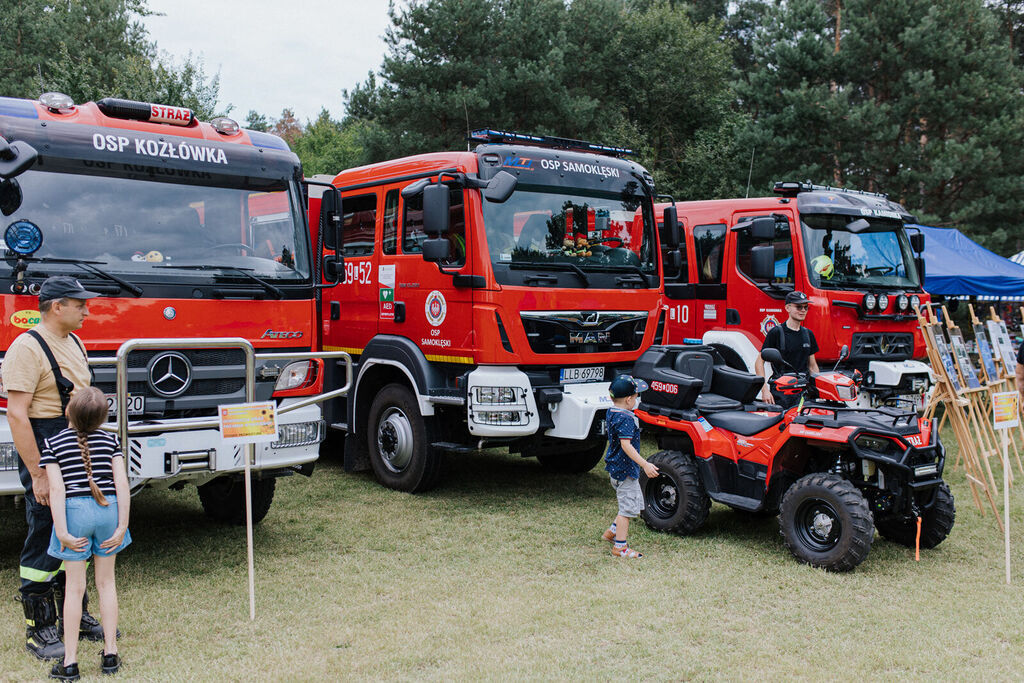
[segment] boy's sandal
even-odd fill
[[[643,558],[643,554],[627,546],[627,547],[621,549],[613,547],[612,552],[613,556],[635,559]]]

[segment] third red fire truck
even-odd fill
[[[821,367],[837,362],[842,346],[849,346],[850,358],[839,367],[863,372],[862,402],[874,405],[899,397],[920,405],[930,377],[928,366],[918,360],[926,355],[913,308],[929,300],[922,288],[924,235],[905,226],[915,218],[885,195],[800,183],[776,183],[776,197],[683,202],[676,204],[679,223],[685,235],[678,258],[665,258],[665,302],[669,308],[667,340],[673,344],[691,338],[720,345],[736,364],[751,371],[768,329],[785,322],[784,295],[798,288],[812,299],[806,325],[814,334],[820,349],[816,357]],[[675,251],[671,245],[662,245],[667,255]]]

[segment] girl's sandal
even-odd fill
[[[627,546],[627,547],[621,549],[613,546],[612,553],[614,556],[626,558],[637,559],[642,558],[643,554]]]

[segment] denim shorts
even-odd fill
[[[94,554],[101,556],[115,555],[131,543],[131,534],[127,529],[122,543],[114,549],[104,549],[99,546],[114,534],[118,521],[118,511],[116,495],[106,496],[109,506],[101,506],[92,495],[66,498],[65,506],[68,531],[73,537],[86,537],[90,542],[83,551],[79,552],[69,548],[61,549],[61,543],[54,530],[51,535],[48,551],[50,556],[67,561],[87,560]]]
[[[618,505],[618,515],[628,518],[635,518],[642,512],[644,505],[643,495],[637,478],[627,477],[626,479],[618,480],[611,478],[611,485],[616,490]]]

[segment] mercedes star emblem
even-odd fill
[[[191,364],[185,356],[177,352],[166,352],[156,356],[150,364],[149,373],[149,381],[155,392],[162,396],[170,398],[181,394],[189,387],[191,380]]]

